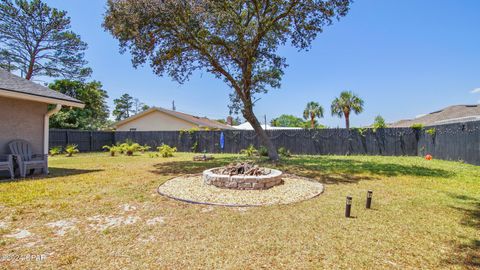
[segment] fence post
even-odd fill
[[[70,143],[70,138],[69,140],[70,135],[69,137],[70,133],[67,129],[66,134],[66,145],[69,145]]]
[[[94,141],[93,135],[93,131],[90,131],[89,135],[90,135],[89,139],[90,145],[89,143],[90,148],[90,152],[93,152],[94,151],[93,146],[93,139]]]

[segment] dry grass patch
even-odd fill
[[[0,261],[0,268],[13,269],[77,269],[160,268],[295,269],[318,268],[392,268],[475,268],[480,266],[480,168],[459,163],[439,161],[427,162],[420,158],[394,157],[322,157],[304,156],[294,157],[279,164],[277,168],[293,174],[313,178],[325,185],[325,192],[315,199],[295,204],[244,209],[195,205],[174,201],[156,194],[157,187],[168,179],[184,174],[191,174],[234,161],[237,157],[233,155],[215,155],[215,160],[207,162],[192,162],[193,155],[182,153],[171,159],[149,158],[148,155],[109,157],[104,153],[93,154],[81,154],[74,158],[56,157],[51,159],[51,174],[48,178],[0,183],[0,259],[45,254],[46,258],[40,261],[30,260]],[[348,219],[343,218],[344,198],[348,193],[354,196],[353,214],[356,218]],[[374,190],[373,210],[364,209],[366,190]],[[19,239],[6,236],[27,230],[31,235]]]

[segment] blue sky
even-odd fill
[[[289,66],[285,71],[281,89],[273,89],[256,104],[255,113],[263,120],[263,115],[270,119],[283,114],[292,114],[300,116],[307,102],[316,101],[322,104],[328,113],[320,122],[332,127],[343,126],[344,120],[330,116],[329,109],[331,101],[343,90],[352,90],[365,100],[365,112],[351,118],[352,126],[370,125],[375,116],[380,114],[389,122],[430,112],[454,104],[474,104],[480,101],[480,90],[472,94],[473,89],[480,88],[480,11],[480,0],[357,0],[351,7],[350,13],[340,21],[329,27],[314,42],[311,50],[299,52],[288,46],[280,49],[280,53],[287,58]],[[148,65],[139,69],[132,68],[129,54],[121,55],[118,51],[118,42],[101,28],[105,6],[105,0],[45,0],[49,5],[67,11],[72,19],[72,27],[89,45],[86,57],[94,71],[92,79],[101,81],[110,96],[109,105],[113,107],[113,99],[126,92],[152,106],[171,107],[171,101],[175,100],[177,110],[211,118],[225,118],[228,114],[228,95],[231,90],[221,81],[204,72],[198,72],[185,84],[179,85],[167,77],[160,78],[153,74]]]

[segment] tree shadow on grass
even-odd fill
[[[61,177],[76,175],[91,173],[100,171],[102,170],[93,170],[75,169],[59,168],[49,167],[49,173],[48,175],[40,174],[26,175],[28,176],[25,178],[21,178],[18,176],[14,179],[13,180],[8,178],[2,179],[0,179],[0,183],[16,182],[25,181],[32,181],[37,180],[52,179],[56,178]]]
[[[480,269],[480,239],[470,239],[465,243],[453,243],[456,245],[455,250],[455,256],[447,260],[446,263],[463,267],[475,269]],[[454,209],[461,212],[464,216],[460,222],[461,225],[474,228],[476,230],[480,230],[480,200],[463,194],[447,193],[447,195],[461,202],[463,205],[462,207],[454,206],[450,206]]]
[[[400,175],[440,177],[450,177],[455,174],[441,169],[434,169],[418,166],[407,166],[398,164],[386,163],[380,163],[369,161],[362,161],[350,159],[339,159],[328,157],[293,157],[295,158],[285,159],[275,165],[264,159],[258,159],[253,161],[263,166],[276,168],[282,170],[286,173],[290,173],[305,177],[311,178],[325,184],[342,184],[355,183],[359,181],[366,180],[378,179],[383,176],[396,176]],[[234,162],[249,160],[244,158],[228,157],[223,158],[218,158],[211,161],[205,162],[184,161],[160,163],[155,165],[155,168],[152,172],[163,175],[174,175],[200,173],[204,170],[209,168],[221,166]]]
[[[419,166],[409,166],[398,164],[356,160],[352,159],[342,159],[327,157],[319,157],[311,158],[297,157],[283,161],[279,167],[283,168],[283,171],[315,179],[325,184],[336,184],[355,183],[362,180],[367,180],[378,179],[381,177],[403,176],[426,177],[438,177],[445,178],[454,176],[454,173],[441,169],[435,169]]]

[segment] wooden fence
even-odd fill
[[[408,128],[391,128],[374,130],[368,129],[363,130],[357,129],[281,130],[266,131],[276,147],[285,147],[294,154],[329,155],[376,155],[399,156],[413,156],[431,154],[436,158],[451,160],[460,160],[473,164],[480,165],[480,121],[429,127],[421,131]],[[257,147],[260,145],[259,140],[253,131],[200,131],[192,132],[170,131],[134,132],[113,132],[62,130],[50,130],[50,146],[64,146],[68,144],[77,144],[81,152],[102,151],[102,145],[110,145],[130,139],[141,144],[147,144],[154,149],[162,144],[166,144],[177,147],[178,151],[218,153],[236,153],[252,144]],[[220,148],[220,137],[223,132],[225,140],[224,148]],[[435,132],[426,131],[431,128],[435,128]]]

